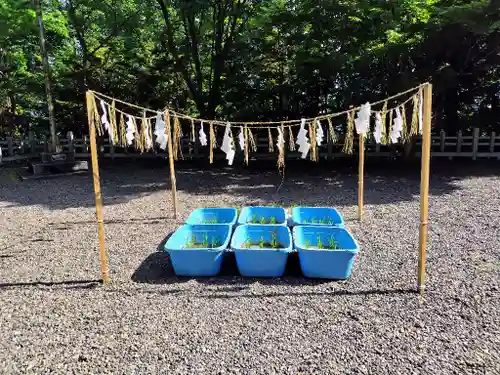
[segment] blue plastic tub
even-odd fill
[[[344,226],[344,221],[341,215],[335,208],[321,207],[296,207],[292,209],[292,221],[293,225],[302,225],[325,226]]]
[[[277,277],[282,276],[285,270],[288,254],[292,249],[292,241],[290,229],[286,226],[280,225],[241,225],[236,228],[231,241],[231,247],[234,252],[238,268],[241,275],[251,277]],[[280,247],[273,247],[272,243],[274,238]]]
[[[226,224],[213,224],[209,225],[181,225],[168,240],[165,245],[165,249],[170,255],[174,271],[177,275],[184,276],[215,276],[220,272],[224,251],[228,247],[231,235],[231,226]],[[195,247],[191,243],[194,240],[197,244]]]
[[[345,228],[338,227],[318,226],[297,226],[293,228],[294,246],[298,251],[301,268],[304,275],[313,278],[342,279],[346,279],[350,277],[352,267],[359,249],[358,244],[352,236]],[[336,249],[328,249],[319,247],[328,247],[332,244],[331,239],[335,240]]]
[[[200,208],[191,212],[191,213],[186,220],[185,223],[189,225],[206,224],[229,224],[233,226],[236,224],[237,218],[237,208]]]
[[[286,225],[286,214],[284,209],[280,207],[252,206],[250,207],[244,207],[241,211],[238,220],[238,225],[249,224],[272,225]]]

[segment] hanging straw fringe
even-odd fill
[[[173,152],[174,160],[178,160],[179,158],[183,159],[183,157],[181,145],[181,138],[182,132],[180,123],[179,119],[177,115],[174,115],[174,125],[173,146]]]
[[[94,124],[95,124],[98,136],[102,136],[104,132],[102,126],[100,119],[100,116],[97,107],[96,99],[95,95],[92,95],[92,105],[94,113]]]
[[[328,118],[328,129],[329,138],[331,142],[331,143],[335,143],[337,140],[337,136],[334,130],[332,120],[331,122],[331,118]]]
[[[191,141],[194,143],[196,141],[195,128],[194,120],[195,119],[191,118],[191,137],[192,137]]]
[[[388,138],[386,128],[387,108],[388,104],[386,100],[381,111],[381,121],[382,125],[381,126],[382,130],[382,134],[381,143],[385,145],[389,144],[388,143]]]
[[[245,162],[248,166],[249,162],[249,138],[248,134],[249,130],[247,126],[245,124],[244,131],[244,156]]]
[[[257,150],[257,146],[251,130],[252,129],[248,128],[248,136],[250,144],[251,150],[254,152],[258,151]]]
[[[120,127],[119,134],[120,136],[119,143],[121,147],[126,147],[127,144],[126,139],[126,130],[124,118],[124,114],[122,113],[121,112],[120,119]]]
[[[414,136],[414,135],[418,134],[418,113],[419,99],[418,95],[414,95],[413,98],[413,110],[412,114],[411,125],[410,136]]]
[[[316,123],[317,119],[315,119],[310,123],[308,124],[309,134],[309,140],[311,147],[310,156],[310,160],[314,161],[318,161],[317,156],[317,152],[316,131]]]
[[[348,154],[352,154],[353,152],[353,148],[354,138],[353,134],[354,128],[354,111],[352,111],[347,113],[347,129],[344,142],[343,151],[344,152]]]
[[[389,122],[387,136],[387,144],[393,143],[391,141],[391,135],[393,127],[393,110],[391,109],[389,113]]]
[[[403,103],[400,107],[403,125],[402,126],[403,128],[401,137],[403,142],[401,143],[405,143],[407,142],[409,138],[408,133],[408,129],[406,117],[406,109],[404,104]]]
[[[273,139],[270,126],[269,128],[268,126],[268,150],[270,153],[274,152],[274,148]]]
[[[115,104],[115,100],[113,100],[111,106],[108,106],[108,111],[110,119],[110,123],[112,128],[111,134],[113,146],[119,143],[118,136],[118,130],[116,118]]]
[[[289,151],[294,152],[296,150],[294,137],[293,133],[292,128],[293,127],[289,126]]]
[[[134,128],[134,135],[135,145],[136,149],[140,150],[141,148],[141,139],[137,124],[137,122],[135,117],[132,117],[132,121]]]
[[[284,143],[280,145],[278,145],[278,153],[279,151],[278,160],[278,169],[284,169],[285,167],[285,153],[284,151],[285,145]],[[284,137],[284,126],[285,125],[281,124],[281,132],[283,139]]]
[[[141,153],[143,153],[146,147],[146,130],[147,132],[146,125],[146,113],[144,110],[143,117],[141,123],[140,142],[140,149]]]
[[[213,156],[214,152],[213,151],[216,146],[215,136],[214,127],[212,122],[210,122],[210,128],[209,132],[210,140],[210,148],[209,146],[210,154],[210,164],[214,163],[213,162]]]

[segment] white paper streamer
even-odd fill
[[[163,116],[161,112],[158,112],[155,121],[155,129],[154,134],[156,137],[156,142],[162,150],[165,150],[167,145],[167,140],[168,142],[165,132],[165,123],[163,119]]]
[[[128,145],[132,145],[132,140],[133,142],[134,138],[135,129],[132,117],[130,115],[126,115],[128,116],[128,119],[126,123],[127,126],[126,131],[126,135],[127,143]]]
[[[371,111],[371,107],[369,102],[368,102],[363,105],[362,104],[359,111],[357,114],[357,119],[356,117],[355,122],[356,132],[359,134],[366,134],[368,131]]]
[[[107,111],[105,102],[101,99],[100,101],[100,105],[103,112],[102,116],[101,117],[101,122],[104,126],[104,127],[110,136],[111,137],[112,133],[111,135],[110,128],[111,126],[107,116]]]
[[[380,144],[382,140],[382,120],[381,115],[378,111],[375,115],[375,128],[374,137],[377,144]]]
[[[238,136],[239,144],[240,147],[242,151],[243,150],[245,149],[245,143],[244,132],[243,127],[240,127],[240,131]]]
[[[322,128],[321,124],[319,120],[316,121],[317,126],[316,133],[316,143],[318,147],[321,146],[322,143],[324,138],[324,132]]]
[[[234,146],[232,140],[231,126],[230,123],[227,123],[221,147],[221,150],[226,153],[226,158],[228,161],[228,165],[232,165],[234,159],[235,153]]]
[[[420,92],[419,99],[419,105],[418,116],[419,130],[419,134],[422,134],[423,130],[423,94],[424,93]]]
[[[199,133],[199,140],[201,145],[203,146],[207,146],[207,137],[204,131],[204,129],[203,122],[201,122]]]
[[[304,159],[306,158],[311,146],[307,137],[307,132],[305,128],[306,119],[302,118],[301,121],[300,129],[298,134],[296,144],[300,146],[299,147],[298,151],[301,152],[301,158]]]
[[[399,108],[396,108],[396,116],[393,121],[393,126],[390,137],[391,137],[391,143],[397,143],[399,138],[400,138],[402,129],[403,129],[403,120]]]

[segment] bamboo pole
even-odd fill
[[[426,255],[428,220],[429,179],[430,159],[431,129],[432,99],[432,84],[428,84],[424,89],[424,96],[423,127],[421,161],[420,214],[419,247],[418,278],[418,289],[421,295],[424,293],[425,285]]]
[[[168,111],[165,111],[164,118],[167,119],[166,123],[168,138],[167,147],[168,145],[169,163],[170,168],[171,188],[172,192],[173,210],[173,216],[175,220],[177,217],[177,207],[176,182],[175,169],[173,153],[173,146],[174,138],[172,134],[171,124],[170,121],[170,117]]]
[[[108,257],[105,245],[105,240],[103,216],[103,212],[101,191],[99,173],[99,169],[97,152],[96,131],[93,120],[94,112],[92,106],[91,92],[86,92],[86,101],[90,138],[90,142],[92,166],[93,177],[97,218],[99,239],[99,256],[103,282],[110,283],[109,274]]]
[[[358,220],[362,222],[363,212],[363,201],[364,179],[364,134],[359,134],[359,160],[358,183]]]

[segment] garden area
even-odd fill
[[[430,184],[430,216],[426,292],[422,297],[415,292],[418,254],[419,168],[367,164],[365,183],[365,216],[360,224],[356,212],[357,168],[318,163],[312,171],[308,162],[289,165],[284,184],[273,163],[256,163],[245,169],[216,165],[209,169],[186,165],[177,168],[178,218],[173,220],[168,178],[169,170],[165,163],[129,164],[103,163],[101,170],[106,244],[109,256],[111,284],[102,286],[100,279],[94,197],[91,175],[19,182],[12,167],[0,169],[0,295],[1,333],[0,373],[49,373],[134,373],[335,373],[496,373],[499,369],[499,319],[500,256],[499,173],[497,164],[432,164]],[[238,218],[247,206],[283,207],[287,213],[299,206],[335,207],[360,247],[349,278],[343,281],[305,277],[297,253],[289,252],[282,277],[244,277],[234,256],[224,257],[217,276],[178,276],[165,245],[175,232],[199,207],[227,207],[238,211]],[[308,246],[331,247],[328,235],[320,238],[311,237]],[[244,220],[261,222],[259,214],[249,212]],[[212,247],[212,239],[201,234],[197,240]],[[281,222],[280,214],[272,212],[269,221]],[[248,236],[241,235],[242,251],[261,251],[244,249]],[[257,235],[249,247],[260,246],[261,236]],[[313,221],[334,220],[321,213]],[[208,225],[220,225],[213,217],[207,216]],[[264,238],[265,246],[273,246],[273,237]],[[215,238],[214,247],[224,240]]]

